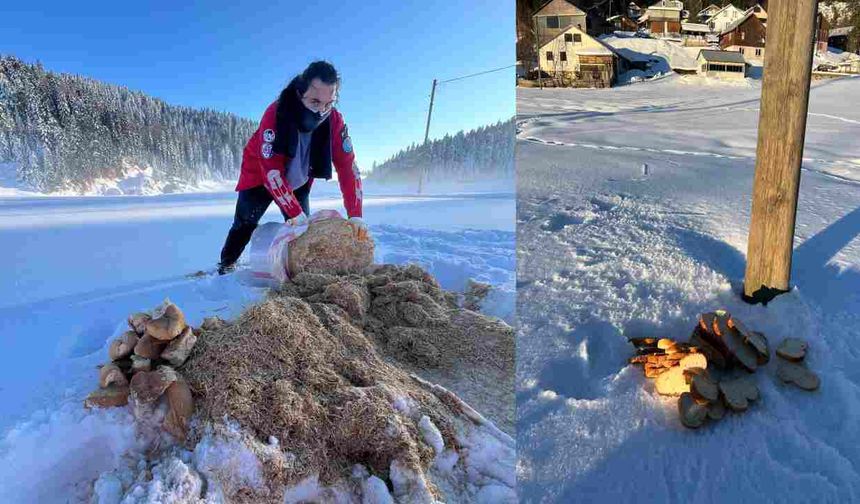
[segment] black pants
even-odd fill
[[[272,196],[264,186],[259,186],[250,189],[239,191],[233,223],[229,231],[221,253],[220,265],[229,266],[236,262],[251,238],[253,231],[273,200]],[[305,214],[309,216],[309,200],[310,184],[307,183],[293,191]],[[289,217],[282,213],[286,222]]]

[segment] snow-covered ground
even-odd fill
[[[518,470],[520,498],[525,502],[854,502],[860,499],[860,353],[860,109],[860,78],[816,82],[811,93],[792,278],[793,290],[764,307],[746,305],[738,297],[744,271],[761,83],[747,81],[742,85],[705,84],[700,78],[674,77],[606,90],[518,89],[517,199],[518,295]],[[633,351],[627,337],[654,336],[686,340],[699,313],[725,307],[751,327],[764,332],[773,346],[788,335],[808,340],[811,348],[806,363],[822,377],[821,390],[810,394],[777,382],[772,364],[754,375],[763,397],[749,411],[693,431],[679,424],[676,400],[660,397],[639,369],[625,363]]]
[[[7,358],[0,370],[0,502],[77,502],[91,492],[93,482],[102,474],[100,495],[110,495],[120,482],[107,473],[142,454],[126,410],[85,412],[81,401],[97,382],[97,365],[104,362],[108,342],[123,331],[127,314],[151,308],[167,297],[181,306],[193,326],[207,316],[232,317],[264,295],[264,290],[247,283],[241,274],[188,278],[189,273],[214,267],[234,212],[236,193],[224,193],[105,197],[0,197],[0,264],[4,264],[0,285],[0,326]],[[366,190],[365,216],[377,245],[378,262],[416,262],[429,269],[446,289],[462,291],[468,278],[491,283],[497,288],[486,311],[514,323],[514,198],[512,193],[405,195],[377,196]],[[337,185],[333,182],[315,185],[311,200],[312,209],[342,208]],[[193,463],[187,452],[175,461],[160,485],[194,484],[194,477],[167,482]],[[262,221],[281,219],[274,204]],[[232,457],[241,462],[242,453],[228,453]]]

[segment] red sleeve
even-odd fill
[[[258,161],[263,177],[264,185],[269,192],[280,209],[291,218],[297,217],[303,210],[294,195],[292,189],[285,179],[285,169],[287,158],[284,154],[275,152],[273,144],[277,135],[284,132],[278,133],[276,129],[276,119],[277,101],[266,109],[257,132],[258,137],[255,143],[259,146]]]
[[[349,217],[362,217],[362,201],[363,195],[361,179],[359,169],[356,163],[351,139],[348,134],[348,130],[343,118],[338,111],[333,110],[331,116],[331,125],[332,129],[331,140],[332,161],[336,170],[345,208]]]

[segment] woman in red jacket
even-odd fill
[[[348,131],[342,116],[333,106],[339,90],[340,78],[335,68],[329,62],[317,61],[312,63],[283,90],[277,100],[268,106],[256,131],[248,141],[244,149],[240,176],[236,189],[239,193],[233,222],[222,250],[218,271],[221,275],[232,270],[261,218],[272,201],[278,205],[286,222],[294,225],[306,222],[309,212],[309,193],[314,178],[331,179],[334,164],[350,224],[359,238],[367,235],[367,228],[362,219],[362,190],[360,176]]]

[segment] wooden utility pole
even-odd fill
[[[428,112],[428,116],[425,131],[425,136],[424,143],[427,144],[429,137],[429,130],[434,101],[435,95],[435,91],[437,83],[437,79],[434,79],[432,85],[431,91],[430,104]]]
[[[543,89],[542,80],[542,71],[540,67],[540,44],[539,25],[535,16],[533,20],[535,28],[535,54],[538,71],[538,80],[540,89]]]
[[[429,140],[429,130],[431,118],[435,96],[435,91],[437,84],[437,79],[434,79],[432,84],[430,102],[427,120],[426,124],[425,133],[424,145],[426,146]],[[421,194],[422,190],[424,175],[424,171],[423,167],[419,167],[418,194]]]
[[[777,295],[789,290],[789,285],[798,195],[810,88],[814,33],[817,10],[817,0],[772,0],[769,4],[766,52],[763,75],[756,161],[748,249],[744,285],[744,299],[752,303],[767,302]]]

